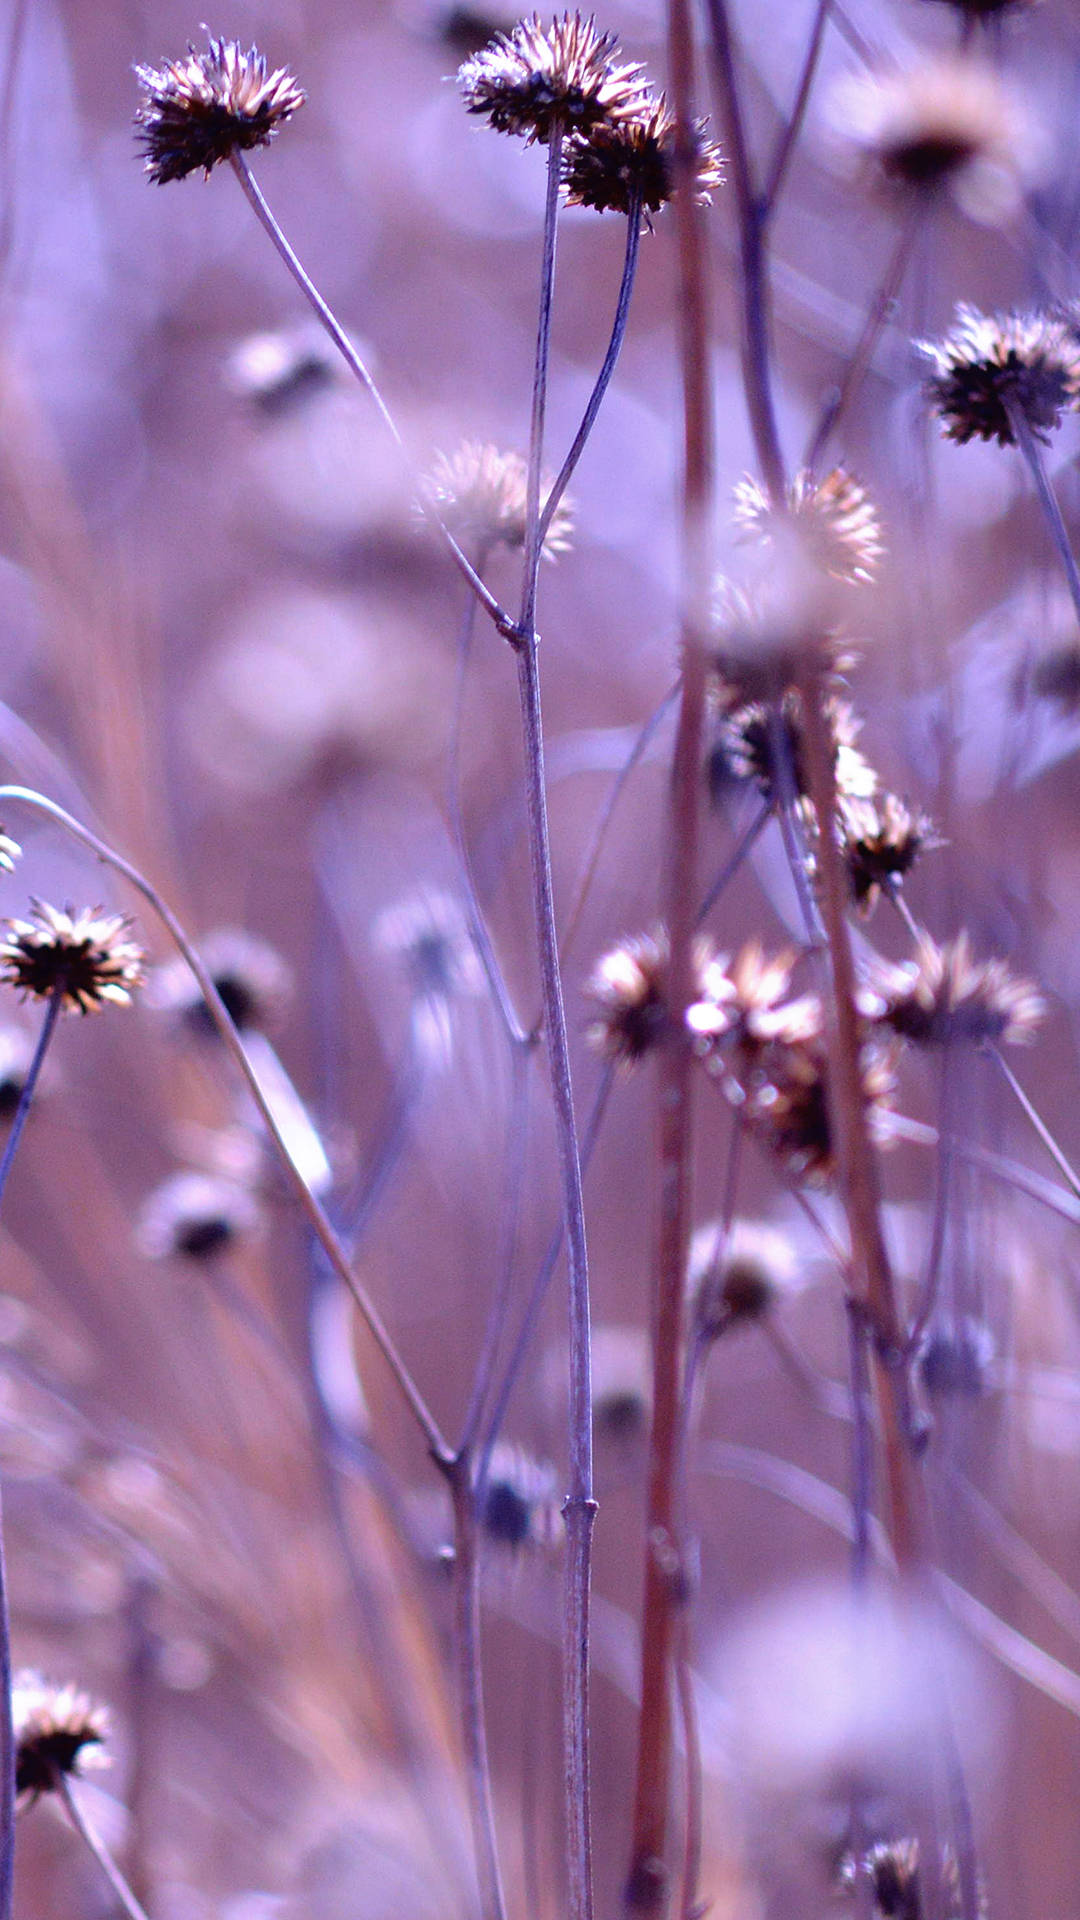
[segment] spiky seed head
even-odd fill
[[[777,511],[763,485],[754,477],[747,475],[735,487],[734,518],[737,533],[746,540],[771,543],[781,533],[792,533],[805,544],[813,560],[834,579],[850,583],[869,583],[875,578],[884,549],[880,519],[875,504],[866,489],[843,468],[836,468],[818,482],[808,470],[800,470],[789,488],[785,507]]]
[[[625,1068],[635,1066],[666,1037],[669,1021],[667,983],[669,952],[666,933],[626,938],[599,960],[584,990],[596,1009],[587,1034],[592,1047],[610,1061]]]
[[[291,973],[285,961],[270,944],[240,929],[222,928],[209,933],[199,947],[202,960],[235,1026],[241,1031],[264,1030],[274,1024],[291,989]],[[216,1037],[217,1032],[195,980],[185,962],[179,958],[156,969],[149,986],[152,1004],[170,1013],[199,1036]]]
[[[268,73],[265,57],[253,46],[245,51],[239,42],[209,36],[207,50],[200,51],[190,44],[186,56],[157,68],[147,65],[135,67],[143,95],[136,113],[136,133],[144,154],[146,175],[159,185],[202,169],[207,177],[215,165],[236,153],[268,144],[277,130],[305,101],[305,93],[285,67]]]
[[[1073,639],[1045,654],[1032,665],[1029,676],[1024,676],[1035,696],[1056,702],[1067,712],[1075,711],[1080,704],[1080,648]]]
[[[864,915],[871,912],[883,891],[896,889],[909,872],[924,849],[938,845],[930,819],[893,793],[886,793],[867,799],[841,798],[837,814],[837,828],[851,891],[857,910]]]
[[[618,120],[603,120],[586,133],[577,134],[567,142],[562,163],[562,185],[568,205],[629,214],[635,203],[646,220],[672,199],[677,187],[676,156],[677,123],[662,94],[657,99],[646,98],[637,110]],[[691,128],[692,190],[696,204],[707,205],[723,177],[719,150],[708,140],[705,120],[696,120]]]
[[[35,1800],[42,1794],[56,1789],[59,1777],[77,1777],[89,1756],[86,1750],[100,1748],[108,1733],[107,1710],[93,1702],[85,1692],[71,1685],[53,1686],[34,1671],[17,1673],[12,1684],[12,1709],[15,1745],[15,1779],[17,1796]]]
[[[925,63],[907,71],[899,69],[844,77],[833,94],[832,117],[838,136],[876,164],[886,184],[926,198],[947,190],[965,213],[987,225],[1010,219],[1020,204],[1022,179],[1038,161],[1037,144],[1023,114],[992,67],[969,58],[950,57]]]
[[[233,394],[271,418],[284,414],[313,394],[330,386],[339,376],[340,361],[333,346],[321,328],[302,326],[252,333],[239,340],[227,357],[224,370],[225,383]]]
[[[883,1025],[915,1045],[933,1048],[958,1043],[983,1044],[1027,1044],[1033,1039],[1047,1011],[1042,996],[1031,982],[1014,975],[1004,959],[975,960],[966,930],[956,939],[939,946],[924,934],[920,939],[915,960],[882,968],[874,984],[881,997]]]
[[[126,1005],[143,982],[144,953],[129,937],[132,922],[124,915],[105,915],[101,908],[60,909],[34,899],[28,919],[11,919],[0,923],[0,976],[24,995],[46,1000],[59,993],[62,1011],[87,1013],[109,1004]]]
[[[197,1172],[182,1172],[168,1178],[150,1194],[141,1211],[136,1230],[137,1242],[150,1258],[161,1259],[177,1257],[198,1261],[211,1259],[252,1234],[259,1223],[259,1210],[252,1192],[235,1181]]]
[[[490,1544],[516,1553],[530,1547],[550,1547],[558,1542],[561,1527],[555,1471],[513,1443],[499,1442],[493,1450],[481,1500],[480,1519],[483,1535]]]
[[[761,1221],[737,1220],[726,1234],[717,1223],[700,1228],[691,1242],[689,1273],[694,1330],[702,1340],[714,1341],[735,1326],[759,1320],[769,1313],[779,1297],[793,1285],[796,1275],[795,1257],[789,1239]]]
[[[929,403],[941,420],[945,436],[963,444],[976,437],[1005,446],[1016,444],[1015,414],[1021,416],[1034,436],[1045,440],[1080,396],[1080,345],[1065,322],[1041,313],[986,315],[967,305],[957,307],[955,328],[940,343],[921,342],[921,349],[932,365],[926,388]]]
[[[475,995],[483,988],[483,973],[464,911],[454,897],[435,889],[426,889],[384,911],[377,919],[374,938],[377,945],[402,963],[413,991],[424,997],[448,1001],[462,994]]]
[[[421,483],[424,496],[460,545],[468,551],[484,553],[500,545],[514,550],[524,547],[526,531],[527,463],[519,453],[502,451],[490,443],[464,442],[451,454],[437,453],[430,471]],[[573,503],[564,496],[553,514],[542,546],[542,556],[550,560],[569,549],[573,528]]]
[[[485,116],[495,130],[547,144],[556,126],[567,134],[585,134],[603,123],[614,124],[640,109],[648,90],[639,64],[621,64],[616,61],[617,43],[614,34],[598,32],[594,19],[567,12],[545,25],[538,14],[523,21],[509,34],[501,34],[459,69],[458,83],[467,112]]]
[[[913,1838],[878,1842],[868,1849],[861,1861],[861,1869],[869,1878],[874,1914],[888,1920],[923,1920],[923,1907],[919,1879],[919,1842]],[[855,1889],[859,1881],[860,1863],[850,1852],[841,1860],[838,1877],[840,1886],[845,1890]]]
[[[723,681],[715,699],[719,710],[717,738],[709,763],[709,778],[714,794],[720,799],[727,785],[753,781],[770,801],[787,785],[799,796],[805,797],[807,789],[802,714],[797,694],[787,693],[774,716],[760,700],[745,701],[733,696]],[[830,695],[825,706],[833,740],[834,772],[838,795],[853,798],[868,798],[877,791],[878,777],[857,746],[860,723],[849,702]],[[783,769],[777,764],[780,752],[786,757]]]

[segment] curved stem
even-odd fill
[[[413,486],[416,504],[430,524],[436,528],[464,579],[503,637],[510,637],[514,632],[512,619],[484,584],[435,508],[413,480],[412,468],[402,437],[374,380],[350,338],[303,267],[279,225],[240,151],[230,154],[230,163],[253,211],[310,306],[356,378],[364,386],[404,460]]]
[[[1041,506],[1062,564],[1071,599],[1080,623],[1080,575],[1057,499],[1047,474],[1041,448],[1021,407],[1011,405],[1008,410],[1014,436],[1031,474]]]
[[[236,1029],[210,975],[173,911],[140,871],[56,803],[26,788],[0,785],[0,804],[22,804],[48,817],[129,882],[139,892],[162,923],[196,981],[218,1035],[243,1078],[278,1155],[291,1188],[331,1266],[348,1289],[375,1343],[436,1459],[450,1458],[449,1450],[439,1428],[374,1305],[352,1269],[346,1250],[293,1158]]]
[[[49,1002],[2,1157],[0,1157],[0,1201],[1,1205],[22,1132],[27,1119],[45,1057],[62,1008],[64,989],[62,984],[56,987],[49,997]]]
[[[677,684],[668,693],[639,731],[629,754],[613,778],[597,819],[581,868],[573,900],[561,940],[560,957],[563,967],[576,934],[609,827],[627,781],[644,756],[656,733],[678,698],[679,689]]]
[[[804,121],[821,51],[825,28],[831,8],[831,0],[819,0],[790,119],[779,141],[763,196],[763,215],[769,219],[775,210]]]
[[[534,632],[539,567],[543,534],[540,499],[550,353],[550,335],[554,290],[560,176],[563,145],[563,129],[557,122],[550,134],[548,146],[547,184],[536,352],[535,356],[526,493],[526,533],[521,610],[518,633],[523,640]]]
[[[55,1788],[74,1829],[92,1854],[113,1892],[130,1920],[148,1920],[148,1916],[102,1842],[92,1827],[76,1801],[67,1776],[57,1769],[54,1778]]]
[[[711,884],[698,909],[697,918],[698,925],[704,921],[749,854],[757,839],[772,815],[773,806],[771,801],[765,799],[738,840],[734,849]]]
[[[1080,1197],[1080,1179],[1052,1134],[1031,1102],[999,1049],[991,1046],[988,1050],[995,1061],[1029,1122],[1074,1194]]]
[[[461,1454],[449,1474],[454,1510],[454,1597],[455,1637],[459,1669],[465,1766],[482,1920],[504,1920],[506,1910],[497,1847],[484,1709],[480,1635],[479,1578],[479,1536],[476,1487],[468,1453]]]
[[[826,407],[805,456],[804,465],[811,474],[815,473],[826,446],[868,371],[878,342],[899,292],[921,226],[922,208],[916,207],[900,234],[883,278],[868,307],[861,332],[835,395]]]
[[[631,187],[625,260],[613,327],[606,354],[576,436],[556,479],[550,490],[540,518],[539,540],[541,548],[550,523],[585,447],[616,366],[625,335],[639,251],[641,220],[641,199],[639,186]]]

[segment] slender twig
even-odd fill
[[[473,1449],[494,1381],[496,1363],[508,1319],[520,1220],[521,1201],[526,1172],[528,1076],[530,1055],[517,1047],[511,1056],[512,1076],[500,1242],[496,1262],[496,1286],[474,1375],[472,1389],[459,1444],[459,1456]]]
[[[577,433],[560,471],[549,492],[541,514],[539,536],[541,548],[553,516],[584,450],[617,363],[625,335],[638,257],[641,225],[641,187],[634,181],[629,190],[628,223],[624,267],[610,341],[603,362]]]
[[[697,918],[699,924],[704,921],[749,854],[758,837],[770,819],[773,810],[771,801],[764,800],[737,842],[730,856],[720,869],[707,891],[698,909]]]
[[[827,445],[869,370],[881,333],[889,319],[902,284],[921,225],[922,209],[916,206],[898,236],[884,275],[868,306],[861,331],[839,385],[826,407],[806,453],[804,464],[809,472],[815,473]]]
[[[571,1920],[592,1920],[592,1874],[589,1748],[589,1621],[591,1542],[596,1510],[593,1494],[590,1321],[587,1251],[580,1159],[556,928],[547,809],[536,609],[540,555],[540,497],[563,130],[556,124],[549,137],[547,191],[527,484],[525,557],[520,618],[515,639],[525,764],[526,801],[544,1029],[553,1100],[567,1250],[569,1315],[569,1487],[563,1509],[567,1540],[564,1639],[564,1772],[568,1882]]]
[[[597,820],[583,860],[573,900],[561,941],[560,956],[563,967],[576,934],[612,818],[628,779],[647,751],[657,731],[678,699],[679,689],[677,684],[668,693],[639,731],[629,754],[612,781]]]
[[[460,1680],[466,1783],[470,1809],[482,1920],[505,1920],[505,1903],[498,1856],[484,1709],[480,1639],[478,1494],[468,1452],[459,1456],[449,1474],[454,1516],[454,1602],[455,1632]]]
[[[763,195],[763,218],[771,218],[778,202],[806,115],[831,6],[831,0],[819,0],[790,118],[778,143]]]
[[[416,504],[441,537],[462,576],[504,638],[514,633],[513,620],[484,584],[430,500],[416,483],[402,437],[370,372],[356,348],[300,262],[272,212],[242,153],[234,149],[229,159],[241,187],[256,216],[300,290],[356,378],[363,385],[400,452],[413,487]]]
[[[988,1050],[1017,1100],[1024,1114],[1071,1189],[1080,1198],[1080,1179],[1052,1134],[1029,1099],[1011,1068],[998,1048],[990,1046]]]
[[[1048,476],[1041,447],[1021,406],[1011,404],[1007,410],[1015,439],[1029,469],[1045,517],[1061,562],[1074,608],[1080,622],[1080,574],[1057,499]]]
[[[966,1140],[957,1135],[951,1135],[947,1144],[958,1159],[987,1171],[1004,1184],[1026,1195],[1072,1223],[1080,1223],[1080,1198],[1009,1157]],[[882,1121],[892,1135],[936,1151],[941,1144],[941,1136],[937,1128],[891,1110]]]
[[[668,55],[676,117],[676,195],[684,460],[681,512],[682,600],[680,642],[682,681],[667,817],[662,889],[663,919],[669,939],[668,1030],[657,1060],[659,1183],[652,1284],[653,1408],[649,1450],[639,1724],[630,1866],[623,1899],[637,1913],[661,1912],[669,1901],[673,1871],[668,1833],[672,1762],[672,1694],[681,1592],[678,1470],[685,1352],[685,1280],[691,1224],[695,1081],[684,1014],[693,996],[693,945],[698,913],[698,873],[706,672],[705,629],[710,573],[708,520],[713,478],[711,363],[701,210],[692,191],[694,80],[693,28],[688,0],[669,0]]]
[[[29,1112],[47,1051],[62,1009],[64,988],[61,982],[51,993],[34,1052],[20,1096],[0,1164],[0,1206],[3,1200],[14,1159]]]
[[[8,784],[0,787],[0,803],[24,805],[51,819],[124,878],[138,891],[164,926],[197,983],[219,1037],[242,1076],[277,1153],[294,1194],[330,1264],[349,1291],[374,1342],[436,1458],[450,1458],[449,1449],[436,1422],[371,1299],[351,1268],[349,1257],[319,1201],[296,1164],[237,1031],[209,973],[172,910],[142,872],[52,800],[25,788]]]
[[[92,1854],[118,1901],[130,1920],[148,1920],[148,1916],[116,1865],[104,1844],[94,1830],[76,1800],[67,1777],[57,1768],[54,1774],[54,1786],[74,1829]]]

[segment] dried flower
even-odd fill
[[[201,958],[235,1026],[241,1030],[261,1030],[272,1026],[291,987],[291,974],[285,962],[269,944],[241,930],[220,929],[208,934],[200,948]],[[172,1013],[196,1033],[215,1037],[217,1032],[194,977],[181,958],[157,968],[150,983],[150,997],[154,1005]]]
[[[645,89],[641,65],[615,64],[616,42],[614,34],[598,32],[594,21],[568,11],[545,26],[537,14],[522,22],[509,34],[501,34],[459,69],[458,82],[467,112],[485,115],[494,129],[547,144],[554,130],[585,134],[602,123],[613,124],[640,109]]]
[[[280,415],[312,394],[332,384],[338,377],[341,362],[334,347],[322,329],[311,325],[252,333],[239,341],[228,356],[225,366],[225,381],[232,392],[269,416]]]
[[[258,1206],[250,1191],[236,1182],[208,1174],[181,1172],[167,1179],[149,1196],[140,1213],[136,1231],[138,1243],[151,1258],[182,1257],[198,1261],[211,1258],[252,1233],[259,1222]]]
[[[501,451],[491,444],[465,442],[451,455],[437,454],[430,473],[422,483],[424,495],[456,540],[467,549],[483,552],[500,545],[516,550],[524,546],[526,531],[527,463],[519,453]],[[542,555],[550,560],[570,548],[573,525],[573,505],[565,496],[558,504],[543,540]]]
[[[596,1435],[614,1444],[622,1445],[638,1440],[647,1432],[651,1414],[651,1373],[647,1337],[641,1328],[600,1324],[594,1328],[592,1336],[593,1424]],[[562,1355],[562,1371],[565,1377],[565,1359]]]
[[[281,124],[304,103],[306,95],[285,67],[268,74],[265,59],[254,46],[245,52],[238,42],[210,37],[205,53],[189,45],[187,57],[157,67],[139,66],[135,71],[144,95],[136,114],[136,126],[148,176],[160,185],[202,169],[207,176],[215,165],[236,153],[267,144]]]
[[[985,1390],[988,1370],[994,1359],[995,1350],[992,1332],[986,1324],[966,1316],[954,1325],[937,1328],[927,1336],[919,1351],[917,1365],[920,1382],[931,1396],[942,1398],[979,1398]]]
[[[15,872],[15,863],[21,855],[21,846],[0,827],[0,871],[11,873]]]
[[[988,316],[967,305],[957,307],[955,329],[940,343],[921,343],[933,366],[927,385],[928,400],[942,420],[945,435],[962,444],[976,437],[1004,445],[1016,445],[1015,416],[1021,416],[1034,436],[1045,439],[1080,395],[1080,345],[1064,322],[1039,313]]]
[[[630,213],[635,202],[646,218],[671,200],[676,190],[676,120],[663,97],[645,100],[623,119],[602,121],[587,133],[574,136],[567,144],[562,163],[562,182],[568,205]],[[707,138],[705,121],[696,120],[691,127],[693,197],[698,204],[707,205],[723,176],[719,151]]]
[[[722,706],[717,740],[709,760],[709,778],[715,796],[720,797],[726,784],[754,781],[763,795],[773,803],[786,786],[805,798],[807,785],[803,745],[801,708],[797,694],[787,693],[777,714],[771,714],[767,706],[758,701],[738,702]],[[849,798],[869,798],[878,787],[877,775],[856,746],[860,724],[849,703],[832,696],[827,702],[827,714],[834,742],[834,775],[839,796]],[[776,758],[778,748],[787,756],[781,778]]]
[[[493,1450],[482,1494],[481,1524],[485,1538],[494,1545],[518,1551],[531,1546],[549,1547],[557,1543],[561,1526],[554,1470],[511,1443],[499,1442]]]
[[[880,520],[875,506],[865,487],[839,467],[817,482],[807,469],[799,472],[790,486],[784,508],[777,511],[759,480],[747,475],[736,485],[734,512],[735,526],[744,539],[774,541],[778,533],[793,532],[805,545],[811,558],[831,577],[849,583],[868,583],[874,579],[884,550]]]
[[[1047,1011],[1042,997],[1031,982],[1013,975],[1004,960],[975,961],[966,931],[955,940],[938,947],[925,933],[920,938],[915,960],[880,969],[874,985],[882,1000],[881,1021],[898,1035],[920,1046],[937,1047],[959,1042],[1029,1044]]]
[[[870,1880],[875,1914],[893,1920],[923,1920],[923,1908],[919,1883],[919,1845],[914,1838],[877,1843],[864,1855],[863,1868]],[[855,1859],[848,1855],[841,1864],[840,1883],[844,1888],[855,1888],[859,1871]]]
[[[718,1224],[706,1225],[695,1234],[691,1244],[689,1270],[694,1331],[701,1339],[713,1342],[733,1326],[759,1320],[769,1312],[779,1296],[793,1285],[796,1275],[795,1256],[789,1239],[762,1222],[737,1220],[726,1234]]]
[[[109,1728],[106,1710],[92,1702],[88,1695],[71,1685],[59,1687],[46,1683],[38,1673],[23,1671],[15,1676],[12,1686],[12,1709],[16,1752],[15,1767],[17,1795],[35,1800],[42,1794],[56,1788],[59,1777],[78,1777],[87,1747],[101,1747]]]
[[[669,953],[666,934],[628,938],[607,953],[597,965],[584,989],[597,1008],[588,1032],[589,1043],[609,1061],[628,1067],[638,1064],[647,1053],[662,1042],[668,1029],[667,976]]]
[[[1038,697],[1056,701],[1065,711],[1074,711],[1080,703],[1080,649],[1072,640],[1052,651],[1045,654],[1032,666],[1030,673],[1030,687]]]
[[[869,914],[883,891],[895,890],[926,847],[937,845],[929,818],[890,792],[871,798],[842,797],[837,811],[837,828],[853,898],[859,913]]]
[[[402,961],[414,992],[429,999],[450,1000],[463,993],[473,995],[482,990],[483,974],[465,915],[454,897],[434,889],[422,889],[419,893],[381,913],[374,929],[375,944]]]
[[[953,57],[928,62],[912,69],[844,77],[833,94],[833,117],[838,133],[877,163],[886,182],[909,193],[927,196],[948,190],[966,214],[989,225],[1010,218],[1020,204],[1020,171],[1034,158],[1033,134],[994,69],[969,58]]]
[[[127,937],[132,922],[124,915],[105,915],[101,908],[59,909],[34,899],[29,920],[10,919],[1,924],[4,937],[0,943],[0,976],[23,994],[47,1000],[58,992],[63,1010],[84,1013],[111,1004],[126,1005],[143,982],[143,951]]]
[[[788,522],[767,558],[767,572],[748,582],[736,582],[722,575],[714,587],[709,644],[712,670],[730,696],[746,701],[775,702],[796,678],[803,663],[811,657],[833,670],[851,661],[840,653],[836,588]]]

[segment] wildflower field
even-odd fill
[[[8,0],[0,21],[0,1742],[0,1920],[1076,1920],[1080,1912],[1080,570],[1080,16],[1070,0],[613,0],[609,11],[515,14],[481,0],[237,0],[205,24],[170,0]]]

